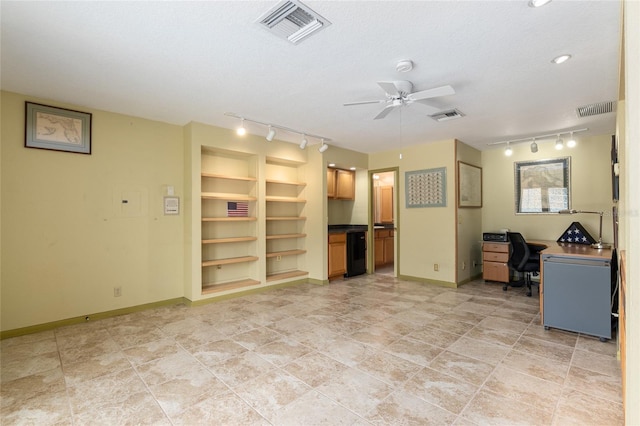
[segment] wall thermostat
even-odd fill
[[[179,213],[179,197],[171,196],[165,196],[164,199],[164,214],[167,215],[178,215]]]

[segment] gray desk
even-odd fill
[[[553,242],[541,253],[541,308],[542,321],[545,328],[555,328],[597,336],[603,341],[611,338],[612,328],[611,303],[611,270],[612,250],[608,249],[597,250],[585,245],[566,244]]]

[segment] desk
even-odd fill
[[[597,336],[603,341],[611,338],[612,323],[611,308],[611,271],[612,249],[594,249],[587,245],[545,242],[547,246],[541,253],[540,310],[543,324],[546,329],[555,328]]]

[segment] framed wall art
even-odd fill
[[[446,168],[437,168],[405,172],[406,204],[406,208],[435,207],[446,207]]]
[[[515,196],[515,214],[542,214],[557,213],[561,210],[570,209],[570,157],[544,160],[519,162],[514,162]]]
[[[91,121],[92,115],[89,113],[26,102],[26,112],[25,147],[62,151],[85,154],[91,154]]]
[[[458,207],[465,208],[477,208],[482,207],[482,169],[478,167],[458,160]]]

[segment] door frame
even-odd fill
[[[400,199],[398,190],[399,186],[399,167],[392,167],[370,170],[368,170],[369,205],[368,207],[369,219],[367,244],[370,250],[367,250],[367,272],[371,274],[375,273],[375,241],[374,225],[375,221],[374,202],[374,194],[373,175],[381,173],[394,172],[393,216],[394,214],[394,277],[398,277],[400,258],[399,251],[400,231],[399,202]]]

